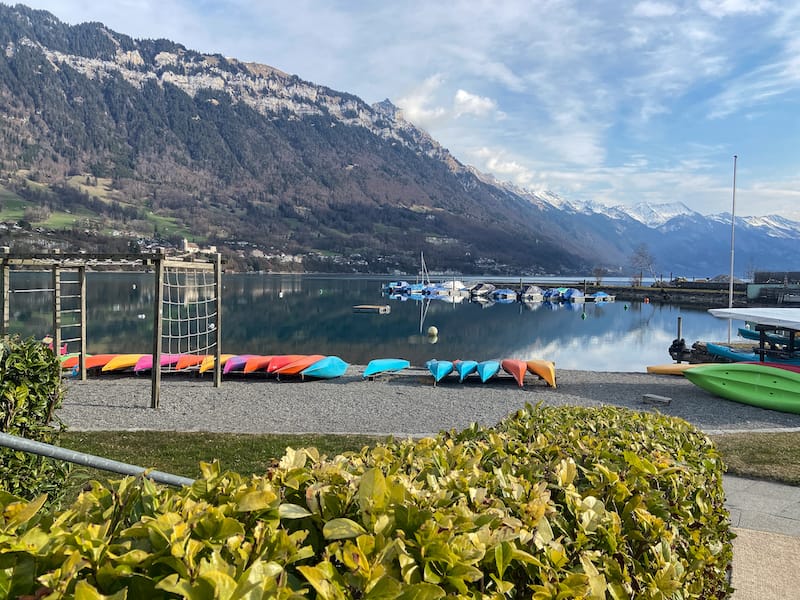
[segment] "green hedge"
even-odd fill
[[[51,349],[34,339],[21,340],[17,336],[0,339],[0,432],[6,433],[45,443],[55,444],[61,424],[55,417],[55,411],[61,404],[64,392],[62,384],[60,362]],[[68,464],[32,454],[0,447],[0,489],[31,500],[41,494],[48,494],[49,504],[58,504],[63,495],[64,481],[69,472]]]
[[[194,599],[319,598],[412,599],[461,598],[726,598],[731,592],[726,575],[733,555],[722,489],[723,463],[707,437],[682,420],[618,409],[543,408],[529,406],[492,428],[475,427],[416,441],[397,441],[326,459],[314,449],[289,450],[266,475],[246,478],[203,463],[203,478],[183,490],[162,489],[150,482],[127,478],[106,489],[97,482],[67,510],[54,516],[40,509],[39,502],[23,502],[4,495],[0,537],[0,592],[11,596],[41,592],[60,598],[189,598]]]

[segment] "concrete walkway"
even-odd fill
[[[735,590],[733,600],[785,600],[800,597],[800,571],[797,567],[797,562],[800,557],[800,488],[766,481],[753,480],[732,476],[724,476],[723,485],[726,495],[726,505],[729,511],[733,530],[737,537],[733,541],[734,550],[732,580]]]

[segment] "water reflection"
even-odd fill
[[[494,303],[488,304],[388,300],[380,295],[383,279],[363,277],[348,278],[304,275],[225,275],[222,299],[222,331],[224,352],[264,354],[313,354],[338,355],[349,362],[361,365],[377,357],[403,357],[420,366],[428,359],[544,358],[555,361],[559,368],[610,371],[642,371],[649,364],[671,362],[667,350],[677,331],[677,318],[682,316],[684,337],[689,345],[696,340],[722,340],[727,338],[727,322],[712,317],[704,310],[689,310],[669,305],[618,302],[603,304]],[[87,278],[88,329],[89,352],[148,352],[152,346],[153,274],[90,273]],[[52,293],[14,293],[11,298],[12,332],[39,337],[50,333]],[[47,284],[48,275],[13,274],[11,286],[17,289]],[[389,315],[353,313],[352,306],[359,304],[388,304],[392,307]],[[435,342],[427,333],[429,325],[439,330]]]

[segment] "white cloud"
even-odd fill
[[[433,126],[447,114],[446,108],[430,105],[436,101],[436,94],[443,82],[441,75],[434,75],[429,77],[407,95],[397,99],[396,103],[403,111],[405,119],[424,129],[428,129]]]
[[[456,93],[454,99],[454,111],[456,117],[469,114],[479,116],[486,116],[496,110],[497,104],[493,99],[472,94],[460,88]]]
[[[674,15],[677,11],[677,7],[673,4],[664,2],[644,1],[645,2],[640,2],[634,7],[633,14],[640,17],[653,18],[666,17]]]
[[[770,9],[774,4],[769,0],[701,0],[699,3],[700,8],[715,17],[719,18],[733,15],[748,14],[758,14]]]

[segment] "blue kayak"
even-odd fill
[[[711,343],[707,343],[706,348],[709,354],[723,358],[736,362],[760,362],[760,356],[754,352],[749,352],[739,351],[729,347]],[[800,357],[794,358],[776,358],[770,357],[768,361],[772,362],[793,365],[800,365]]]
[[[500,369],[501,363],[495,360],[488,360],[477,363],[477,371],[481,379],[484,383],[496,375]]]
[[[349,365],[338,356],[328,356],[312,364],[300,372],[301,377],[311,377],[328,379],[340,377],[344,374]]]
[[[477,368],[478,364],[477,361],[471,360],[460,360],[453,363],[456,371],[459,376],[459,382],[463,382],[466,377],[473,373],[477,372]]]
[[[434,359],[426,362],[426,366],[433,376],[434,378],[434,382],[437,383],[442,379],[454,371],[454,362]]]
[[[371,377],[382,373],[399,371],[410,366],[410,362],[404,359],[390,358],[385,358],[383,359],[376,359],[372,360],[367,364],[363,374],[363,378]]]

